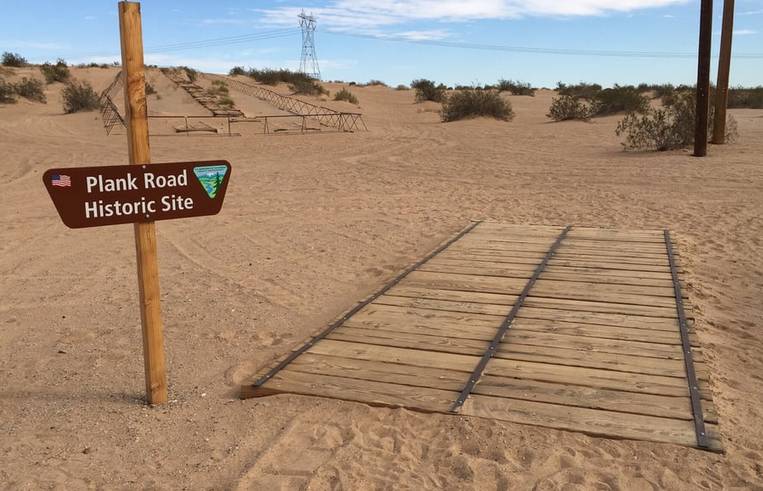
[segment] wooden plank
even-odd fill
[[[561,321],[556,319],[552,320],[523,317],[518,317],[513,324],[512,330],[536,331],[548,334],[555,334],[586,338],[600,338],[614,340],[620,340],[624,342],[637,342],[649,344],[680,346],[680,335],[677,331],[677,327],[673,330],[666,330],[643,328],[624,327],[615,325],[589,324],[585,323]],[[696,336],[692,335],[693,344],[697,342]],[[553,314],[548,317],[555,317]]]
[[[640,305],[633,305],[621,303],[580,300],[574,299],[565,299],[542,297],[530,296],[526,301],[526,307],[547,307],[557,309],[572,310],[601,313],[611,313],[642,316],[647,317],[661,317],[675,319],[677,315],[674,308],[656,306],[652,307]]]
[[[423,271],[414,271],[399,286],[444,290],[457,290],[510,295],[519,295],[527,281],[524,279],[465,275]]]
[[[469,302],[464,302],[440,300],[433,300],[418,298],[413,298],[398,296],[388,294],[380,297],[374,302],[375,304],[386,305],[443,311],[468,313],[498,315],[506,316],[511,307],[492,304],[485,304]]]
[[[403,319],[417,325],[435,325],[456,331],[468,327],[468,328],[492,330],[500,324],[503,316],[497,315],[474,314],[451,312],[441,312],[423,309],[409,308],[375,304],[369,304],[350,319],[355,322],[368,320]]]
[[[416,387],[425,387],[453,391],[459,391],[463,385],[464,372],[436,368],[418,367],[396,364],[306,353],[289,365],[289,370],[309,374],[315,373],[324,375],[405,385]]]
[[[543,363],[551,365],[562,365],[572,367],[595,368],[622,372],[673,377],[684,380],[685,376],[685,370],[682,359],[670,359],[607,353],[554,347],[550,346],[529,346],[518,343],[512,343],[512,336],[506,336],[511,338],[501,345],[494,356],[501,359]],[[698,374],[698,377],[707,380],[707,373]]]
[[[310,348],[309,353],[380,362],[459,371],[470,373],[480,357],[474,356],[430,352],[412,349],[396,348],[324,339]]]
[[[601,337],[583,336],[576,334],[565,334],[550,330],[543,331],[541,327],[535,326],[529,329],[523,327],[523,319],[518,319],[504,340],[504,344],[513,345],[517,343],[527,345],[563,348],[594,353],[598,352],[624,356],[635,355],[643,357],[682,360],[683,356],[679,340],[677,345],[674,339],[670,337],[672,344],[661,344],[650,342],[643,342]]]
[[[462,411],[463,414],[537,426],[547,427],[580,432],[601,437],[634,439],[691,446],[697,446],[693,425],[690,421],[631,414],[627,415],[620,412],[599,410],[526,401],[510,400],[482,395],[473,395],[465,404]],[[713,425],[708,425],[709,439],[713,451],[722,451],[717,428]]]
[[[450,290],[442,290],[431,288],[423,288],[401,285],[389,290],[388,295],[409,297],[414,299],[441,300],[457,302],[479,303],[512,306],[518,295],[508,295],[493,293],[487,293],[470,291]]]
[[[549,262],[549,266],[590,267],[601,269],[642,271],[666,273],[670,272],[669,266],[655,265],[645,265],[625,264],[618,262],[605,262],[601,260],[571,259],[560,259],[554,258]]]
[[[316,374],[301,373],[287,367],[272,378],[266,385],[256,389],[250,386],[242,387],[241,398],[258,397],[282,393],[327,397],[341,400],[362,402],[370,405],[392,407],[402,407],[429,412],[446,412],[456,394],[450,391],[363,380]]]
[[[549,304],[542,305],[524,306],[518,314],[518,319],[534,319],[569,322],[583,324],[610,326],[617,326],[625,328],[663,330],[664,331],[677,332],[677,318],[652,317],[608,312],[596,312],[581,310],[568,310],[564,306],[556,307]]]
[[[689,392],[684,378],[632,373],[595,368],[575,367],[546,363],[494,358],[488,366],[487,372],[493,375],[536,380],[573,385],[577,385],[659,395],[688,397]],[[704,398],[711,400],[711,396],[704,386],[704,382],[700,379],[699,386]]]
[[[562,405],[640,414],[691,421],[692,417],[690,401],[688,397],[678,397],[641,394],[605,389],[567,385],[486,375],[474,389],[475,394],[556,404]],[[709,401],[703,404],[706,420],[711,423],[717,423],[717,413],[713,404]],[[505,401],[509,406],[512,401]]]
[[[645,301],[652,302],[646,305],[675,306],[675,300],[674,290],[671,288],[651,286],[641,286],[591,283],[582,281],[561,281],[548,278],[540,278],[532,291],[538,295],[545,294],[550,294],[554,292],[560,292],[561,295],[568,295],[570,291],[575,292],[583,290],[592,296],[596,296],[596,294],[609,294],[614,295],[619,294],[645,297]]]
[[[532,273],[525,268],[519,270],[485,262],[452,259],[443,261],[434,260],[422,266],[418,271],[424,271],[482,276],[494,276],[525,279],[529,278]],[[673,284],[669,279],[647,278],[633,278],[618,272],[614,274],[602,274],[598,271],[571,273],[550,271],[544,270],[541,275],[542,279],[565,281],[582,281],[586,283],[596,283],[606,285],[652,286],[660,288],[672,288]]]
[[[445,353],[451,353],[467,355],[481,355],[487,347],[488,343],[484,341],[453,337],[429,336],[420,334],[379,330],[372,330],[348,326],[343,327],[331,333],[326,339],[383,346],[404,348]]]

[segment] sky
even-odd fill
[[[204,1],[145,0],[142,4],[144,40],[147,64],[188,65],[205,71],[223,73],[235,66],[298,69],[302,42],[297,16],[302,9],[318,18],[315,43],[322,79],[364,82],[376,78],[393,85],[425,77],[451,85],[486,84],[502,78],[529,82],[538,87],[553,87],[557,81],[571,82],[588,81],[608,86],[617,83],[695,83],[700,0],[290,0],[256,1],[232,0]],[[119,61],[119,39],[116,1],[1,0],[3,8],[0,17],[0,51],[19,52],[33,63],[64,58],[70,63]],[[763,86],[763,0],[736,0],[731,85]],[[716,0],[713,18],[713,51],[718,52],[723,1]],[[632,56],[631,52],[669,54],[663,57]]]

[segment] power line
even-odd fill
[[[353,33],[344,33],[328,31],[323,31],[326,34],[343,37],[351,37],[383,41],[453,48],[478,50],[538,54],[610,57],[637,58],[688,58],[693,59],[697,57],[696,53],[685,52],[610,50],[575,49],[553,48],[546,48],[485,44],[462,42],[453,42],[434,40],[419,40],[388,36],[381,36]],[[763,53],[735,53],[733,58],[756,59],[763,58]]]
[[[162,45],[150,46],[145,48],[145,52],[158,53],[163,52],[226,46],[240,44],[246,44],[250,42],[287,37],[296,35],[299,31],[295,29],[291,28],[264,32],[260,33],[218,38],[185,42],[180,42]]]

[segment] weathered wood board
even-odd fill
[[[285,393],[312,395],[422,411],[449,413],[453,405],[537,267],[536,279],[473,389],[459,414],[585,433],[603,437],[643,440],[693,446],[698,444],[677,312],[677,300],[663,231],[570,228],[543,269],[539,265],[564,227],[513,225],[483,222],[458,235],[299,349],[267,368],[241,389],[243,398]],[[687,307],[687,342],[691,347],[697,382],[695,401],[699,398],[710,450],[722,451],[717,415],[709,386],[709,370],[693,329],[691,310]],[[676,251],[676,271],[680,273],[680,257]]]

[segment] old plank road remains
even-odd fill
[[[667,230],[618,230],[576,227],[522,226],[478,221],[470,225],[315,336],[259,374],[240,391],[243,398],[285,393],[319,396],[429,412],[454,413],[585,433],[596,436],[671,443],[722,452],[717,415],[708,385],[709,371],[694,331],[692,314],[681,288],[679,256]]]

